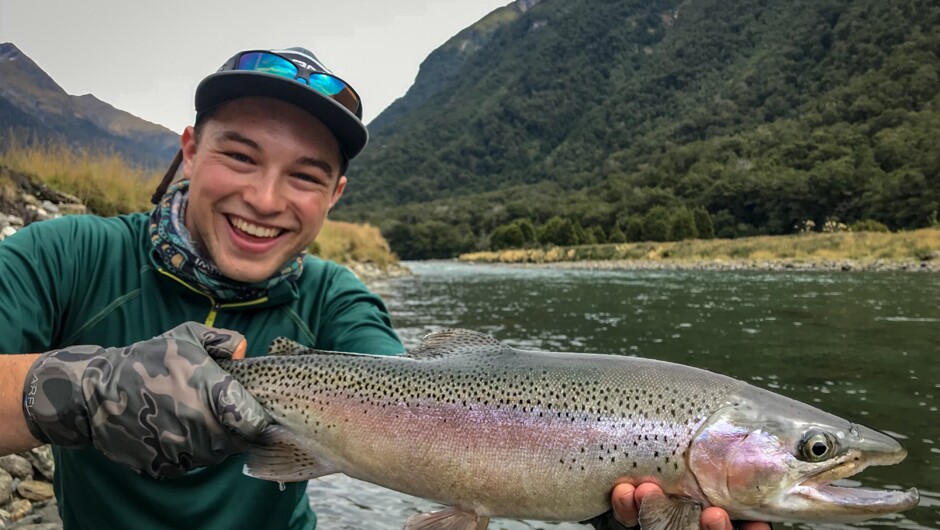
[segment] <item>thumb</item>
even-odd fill
[[[247,342],[244,336],[239,332],[217,328],[211,328],[205,327],[201,337],[203,346],[213,359],[244,359],[247,348]]]
[[[247,350],[247,339],[242,338],[241,342],[239,342],[237,347],[231,358],[236,360],[240,360],[245,358]]]
[[[160,336],[172,340],[186,341],[200,346],[214,359],[244,358],[247,344],[243,335],[237,332],[220,328],[209,327],[196,322],[187,322],[177,326]]]

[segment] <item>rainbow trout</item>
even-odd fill
[[[919,501],[918,491],[880,491],[829,485],[873,465],[890,465],[903,460],[907,452],[892,438],[791,399],[709,371],[661,361],[611,355],[542,352],[517,350],[487,335],[465,330],[448,330],[428,335],[417,348],[400,357],[315,351],[281,339],[272,344],[271,356],[219,363],[268,409],[277,422],[250,451],[245,474],[273,481],[303,481],[336,472],[450,506],[442,511],[414,516],[404,524],[407,530],[485,529],[490,517],[567,521],[585,521],[610,509],[610,494],[615,484],[652,482],[661,486],[666,496],[648,497],[639,510],[643,530],[695,530],[703,507],[718,505],[736,519],[801,522],[852,522],[913,508]]]

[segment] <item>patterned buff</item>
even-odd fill
[[[150,234],[157,260],[163,263],[166,270],[219,301],[234,302],[254,300],[265,296],[270,289],[284,281],[294,281],[302,274],[303,252],[288,263],[267,281],[252,284],[235,281],[225,277],[211,261],[195,246],[189,233],[183,222],[188,201],[189,180],[184,180],[169,188],[151,214],[150,223]]]

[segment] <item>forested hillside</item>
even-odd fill
[[[404,258],[439,257],[508,243],[536,244],[774,234],[850,224],[905,229],[936,225],[940,202],[940,3],[924,0],[745,0],[730,3],[717,0],[601,1],[544,0],[517,16],[503,21],[473,53],[463,55],[453,75],[422,92],[420,99],[380,127],[350,171],[350,185],[337,217],[378,223],[395,250]]]

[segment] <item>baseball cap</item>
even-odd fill
[[[204,78],[197,87],[195,95],[196,123],[205,118],[212,110],[233,99],[244,97],[271,97],[290,103],[306,111],[321,121],[336,136],[343,159],[343,174],[350,160],[360,153],[368,141],[368,132],[362,121],[362,107],[360,97],[350,85],[335,75],[309,50],[297,47],[282,49],[242,51],[229,58],[218,71]],[[182,160],[182,153],[178,152],[150,202],[157,204],[175,175]]]

